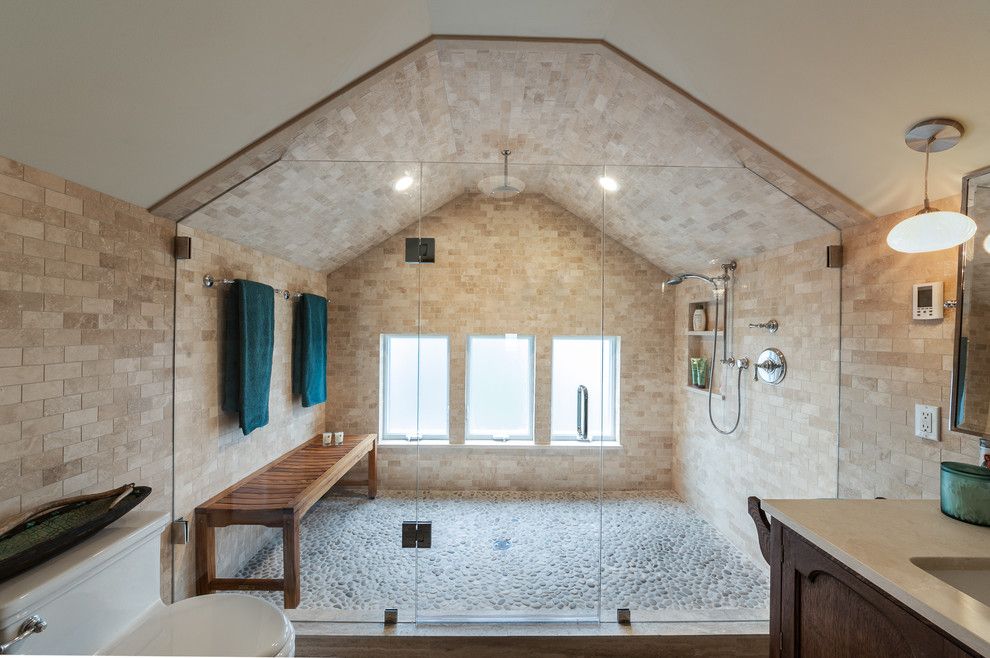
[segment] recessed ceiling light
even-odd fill
[[[399,192],[403,192],[411,187],[414,181],[411,176],[405,175],[400,178],[395,182],[394,187],[395,191]]]
[[[983,244],[983,246],[984,250],[988,253],[990,253],[990,235],[989,235],[984,239]]]
[[[616,191],[619,187],[619,186],[616,180],[608,176],[602,176],[597,180],[602,188],[607,191],[612,192]]]

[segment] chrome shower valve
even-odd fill
[[[754,381],[763,381],[768,384],[775,385],[779,384],[786,376],[787,368],[786,360],[782,352],[775,348],[767,348],[760,354],[755,365],[754,372]]]

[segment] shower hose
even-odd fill
[[[741,418],[741,382],[742,368],[737,367],[737,408],[735,421],[730,430],[721,429],[714,419],[712,409],[714,368],[717,352],[718,330],[719,297],[717,289],[715,295],[715,323],[712,356],[709,374],[708,399],[708,413],[711,424],[716,431],[724,435],[730,435],[737,429]],[[727,312],[728,300],[727,298],[723,311],[722,331],[723,335],[723,363],[726,359],[726,348]]]

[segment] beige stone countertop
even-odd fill
[[[941,514],[938,500],[764,500],[761,505],[767,513],[834,557],[878,587],[980,654],[990,655],[990,607],[956,589],[912,563],[910,558],[969,558],[990,559],[990,529],[957,521]]]

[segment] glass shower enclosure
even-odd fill
[[[288,613],[293,620],[382,622],[384,610],[396,610],[399,622],[488,621],[659,621],[734,621],[767,619],[767,574],[745,506],[746,497],[833,497],[837,488],[840,271],[825,267],[825,246],[838,243],[838,231],[749,169],[535,164],[510,159],[507,163],[282,160],[216,199],[180,223],[177,234],[192,238],[194,258],[176,263],[174,516],[192,520],[196,506],[320,432],[377,433],[379,496],[369,501],[360,464],[303,517],[301,535],[302,601]],[[291,389],[292,299],[276,298],[270,424],[245,436],[219,404],[224,290],[204,287],[203,276],[253,279],[278,288],[317,293],[328,298],[327,404],[303,408]],[[218,575],[277,579],[282,575],[281,534],[268,527],[232,526],[217,532]],[[715,327],[733,357],[754,361],[771,346],[785,353],[791,370],[779,387],[753,381],[754,369],[738,372],[711,360]],[[729,304],[727,327],[717,325],[711,287],[692,280],[666,290],[661,283],[682,272],[717,274],[726,260],[738,261],[721,302]],[[195,594],[195,534],[172,554],[175,599]],[[691,377],[691,362],[705,360],[705,381]],[[711,425],[729,426],[739,414],[739,431],[722,436]],[[777,319],[779,333],[752,326]],[[255,592],[281,606],[280,592]]]

